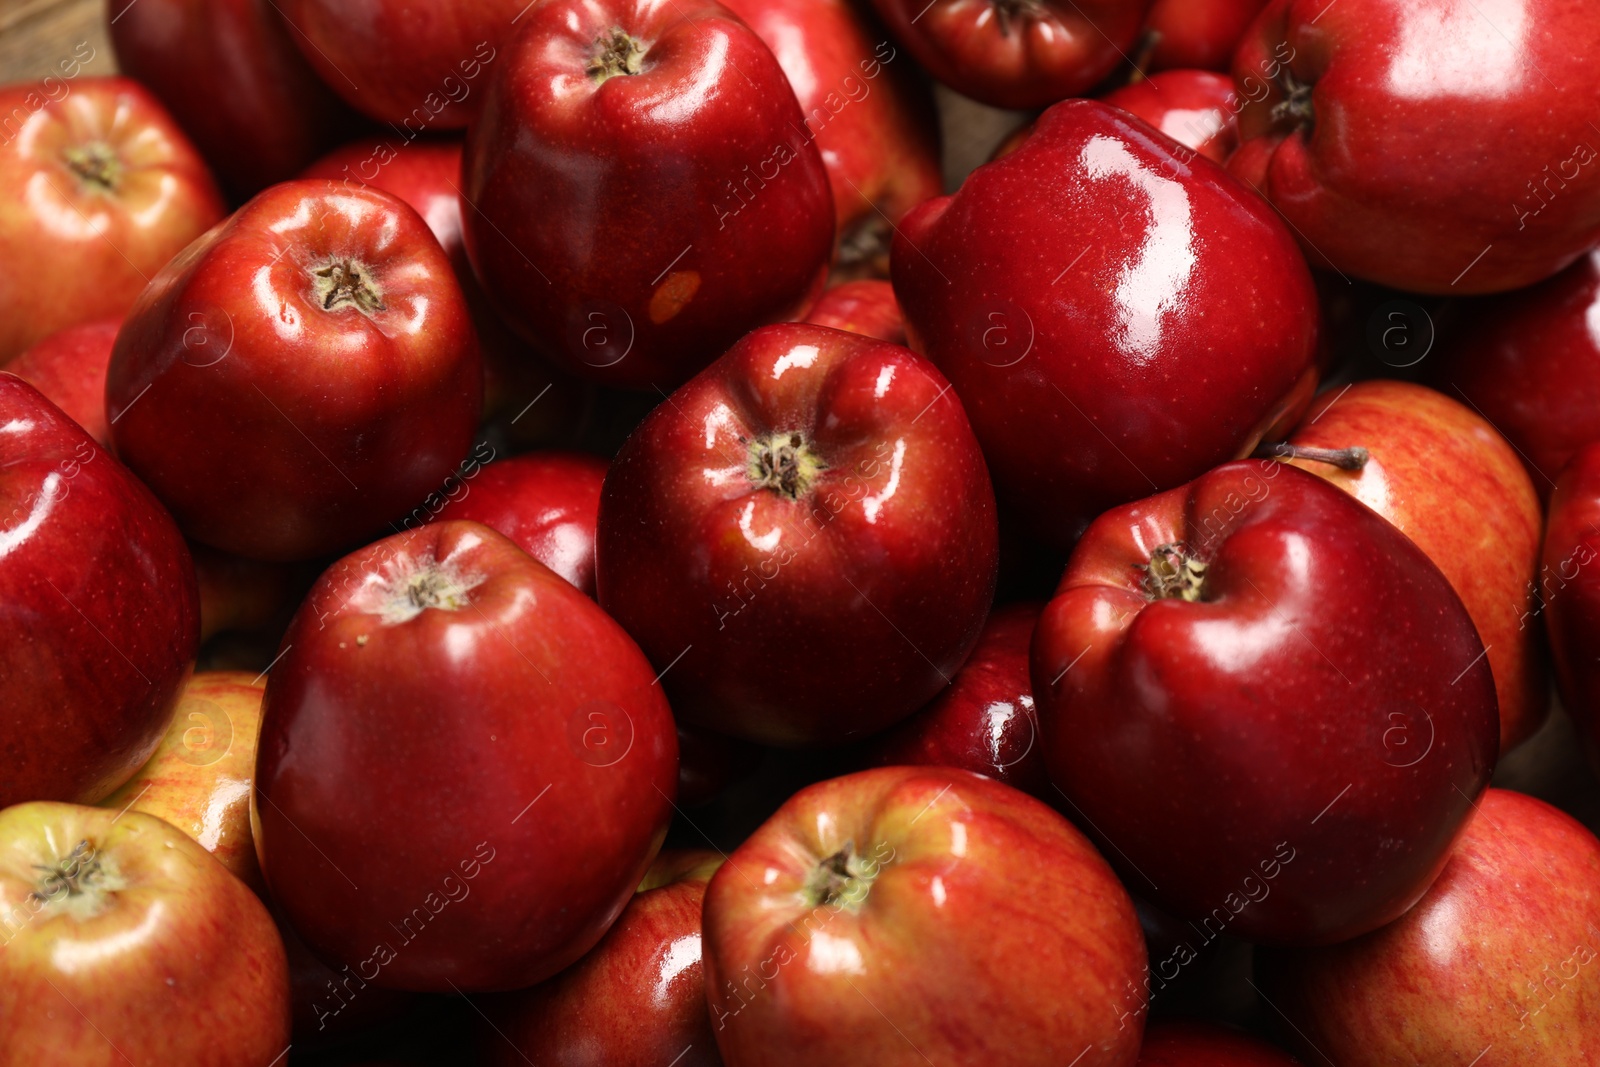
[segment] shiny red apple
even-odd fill
[[[932,365],[904,348],[823,327],[797,323],[758,329],[654,410],[618,453],[603,487],[596,549],[599,603],[635,637],[660,672],[678,715],[691,724],[770,745],[837,744],[880,730],[913,711],[943,688],[977,640],[994,592],[998,540],[993,498],[977,443],[950,386]]]
[[[729,1067],[854,1063],[923,1067],[927,1064],[1133,1066],[1143,1023],[1121,1024],[1124,1000],[1143,1010],[1144,943],[1131,901],[1101,856],[1065,818],[1017,790],[969,772],[940,767],[889,767],[814,784],[793,797],[734,853],[712,879],[703,909],[705,978],[716,1040]]]
[[[1242,144],[1228,168],[1285,214],[1314,264],[1409,291],[1458,295],[1506,291],[1535,283],[1565,267],[1600,239],[1600,135],[1591,123],[1600,107],[1600,71],[1590,60],[1600,49],[1600,23],[1586,7],[1561,0],[1502,0],[1489,9],[1456,0],[1273,0],[1246,34],[1233,59]]]
[[[1149,53],[1142,67],[1148,72],[1184,69],[1227,71],[1237,45],[1254,19],[1265,5],[1266,0],[1154,0],[1146,16],[1144,27]]]
[[[555,0],[530,7],[492,80],[481,117],[469,130],[462,182],[465,241],[478,275],[508,322],[557,363],[600,382],[636,389],[671,389],[699,370],[755,325],[787,318],[806,306],[827,267],[835,226],[828,174],[780,65],[755,33],[713,0],[664,5],[648,0]]]
[[[1446,578],[1419,547],[1373,511],[1321,479],[1269,460],[1226,463],[1189,485],[1107,512],[1085,534],[1034,633],[1032,672],[1046,759],[1053,779],[1137,891],[1200,928],[1254,941],[1313,945],[1344,940],[1394,920],[1421,897],[1444,864],[1452,841],[1494,768],[1499,734],[1493,679],[1470,615]]]
[[[549,977],[586,953],[620,914],[663,840],[677,776],[672,718],[652,668],[625,633],[580,592],[495,531],[473,522],[445,522],[391,536],[344,558],[325,573],[298,612],[267,682],[253,802],[261,867],[273,896],[307,944],[332,967],[347,967],[374,986],[446,992],[521,988]]]
[[[1600,639],[1600,441],[1579,450],[1562,472],[1551,499],[1536,585],[1562,700],[1577,725],[1593,766],[1600,770],[1600,661],[1597,657]]]
[[[1542,1067],[1588,1067],[1600,1058],[1600,841],[1569,815],[1532,797],[1495,788],[1485,793],[1452,851],[1449,864],[1422,900],[1399,921],[1356,940],[1317,950],[1274,953],[1258,963],[1266,993],[1290,1021],[1308,1063],[1335,1062],[1342,1067],[1387,1067],[1400,1063],[1538,1065]]]
[[[172,510],[186,534],[222,550],[265,560],[306,559],[335,551],[372,535],[443,484],[470,446],[481,404],[481,367],[472,324],[449,262],[420,216],[387,192],[324,181],[294,181],[271,187],[175,260],[143,294],[118,336],[108,375],[106,404],[117,452]]]
[[[904,316],[899,306],[890,283],[873,279],[862,279],[842,283],[825,290],[807,313],[804,321],[817,325],[826,326],[901,345],[906,343]]]
[[[1186,147],[1219,164],[1225,163],[1238,144],[1237,99],[1231,78],[1208,70],[1175,69],[1161,72],[1106,94],[1102,100],[1137,116]]]
[[[1178,146],[1121,110],[1099,102],[1073,100],[1046,111],[1033,134],[1012,154],[975,171],[955,195],[923,204],[901,224],[893,255],[894,284],[913,347],[926,353],[949,378],[972,420],[1000,495],[1034,536],[1057,547],[1068,547],[1092,517],[1113,505],[1187,482],[1218,463],[1247,454],[1271,427],[1293,423],[1314,389],[1318,306],[1309,273],[1289,233],[1270,208],[1210,161]]]
[[[1295,1067],[1299,1062],[1287,1053],[1245,1034],[1220,1025],[1189,1021],[1164,1021],[1153,1024],[1147,1031],[1138,1061],[1138,1067]]]
[[[0,88],[0,115],[5,116],[0,154],[0,366],[49,335],[76,324],[124,315],[148,282],[173,256],[223,216],[224,205],[203,160],[171,117],[145,88],[127,78],[72,76],[70,81],[57,78]]]
[[[189,554],[173,521],[146,488],[74,422],[22,379],[0,372],[0,587],[0,678],[5,679],[0,705],[6,725],[0,740],[0,807],[30,800],[98,801],[132,776],[158,746],[197,654],[198,628],[195,576]]]
[[[105,384],[112,348],[120,326],[120,319],[109,319],[69,327],[38,342],[3,368],[30,383],[89,433],[99,445],[110,445],[110,435],[104,409]]]

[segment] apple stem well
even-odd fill
[[[751,481],[758,486],[779,492],[791,500],[795,500],[808,493],[816,478],[827,466],[816,453],[802,432],[796,431],[779,431],[757,437],[749,443],[747,473]]]
[[[485,580],[482,575],[465,573],[450,560],[438,561],[428,555],[418,558],[406,554],[392,561],[386,568],[382,580],[372,578],[351,600],[351,606],[362,612],[378,615],[385,625],[395,625],[407,622],[428,610],[459,611],[472,604],[471,592]]]
[[[98,913],[106,902],[106,895],[125,887],[125,883],[114,870],[103,862],[103,858],[90,841],[81,839],[68,855],[49,865],[34,865],[43,874],[31,896],[44,905],[54,905],[80,918],[86,918]]]
[[[1255,452],[1256,458],[1300,459],[1329,464],[1343,470],[1356,471],[1362,469],[1370,457],[1369,451],[1360,445],[1337,449],[1294,445],[1284,442],[1259,445]]]
[[[103,192],[114,192],[119,185],[121,176],[121,163],[115,151],[103,142],[92,142],[87,144],[68,148],[63,151],[63,158],[67,167],[86,185]]]
[[[369,315],[386,309],[381,290],[370,268],[359,260],[347,258],[333,260],[312,270],[313,288],[318,305],[329,312],[347,306],[353,306],[363,313]]]
[[[1153,600],[1180,598],[1191,603],[1202,600],[1207,564],[1190,554],[1186,545],[1180,542],[1161,545],[1154,550],[1149,563],[1136,567],[1143,572],[1141,586],[1146,596]]]
[[[1312,84],[1301,81],[1285,66],[1278,80],[1284,94],[1283,98],[1273,105],[1270,114],[1270,123],[1277,128],[1293,129],[1298,128],[1309,130],[1313,123]]]
[[[1002,36],[1010,36],[1012,20],[1038,18],[1041,14],[1041,6],[1038,0],[993,0],[997,23]]]
[[[636,75],[642,72],[642,61],[646,50],[643,44],[619,27],[614,27],[609,32],[601,35],[595,42],[596,50],[587,67],[587,72],[596,79],[597,84],[602,84],[611,77],[622,75]]]
[[[847,841],[837,852],[818,863],[807,879],[803,894],[808,906],[842,908],[853,912],[858,911],[866,899],[877,873],[875,865],[869,871],[869,866],[855,849],[853,841]]]

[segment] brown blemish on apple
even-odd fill
[[[595,51],[586,68],[587,73],[596,79],[597,84],[602,84],[611,77],[636,75],[641,73],[645,47],[642,43],[619,27],[613,27],[609,33],[602,34],[595,42]]]
[[[808,493],[818,474],[828,468],[801,431],[789,430],[769,433],[756,438],[748,443],[747,475],[757,487],[770,489],[794,500]]]
[[[1137,568],[1143,572],[1141,586],[1146,595],[1153,600],[1180,598],[1191,603],[1202,599],[1207,564],[1189,554],[1187,547],[1179,541],[1158,546],[1153,552],[1149,563]]]
[[[701,277],[697,271],[680,271],[671,273],[652,295],[649,306],[649,317],[654,324],[660,325],[677,316],[696,294],[701,283]]]
[[[351,306],[369,316],[376,312],[386,310],[382,292],[371,269],[361,261],[353,258],[334,259],[311,271],[316,302],[323,310],[330,311]]]
[[[115,191],[120,183],[122,172],[121,162],[115,151],[108,145],[102,142],[93,142],[65,149],[62,154],[66,165],[84,184],[97,191],[109,193]]]

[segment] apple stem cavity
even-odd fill
[[[609,33],[603,34],[595,41],[596,50],[587,67],[587,73],[595,78],[597,84],[602,84],[612,77],[623,75],[631,76],[641,73],[645,47],[642,43],[619,27],[613,27]]]
[[[1148,563],[1137,568],[1143,572],[1141,586],[1146,596],[1153,600],[1176,598],[1189,602],[1199,602],[1203,597],[1207,564],[1191,555],[1183,543],[1176,542],[1157,546]]]
[[[861,856],[856,852],[853,841],[847,841],[837,852],[818,863],[808,878],[803,892],[807,903],[812,907],[826,906],[857,912],[865,901],[876,876],[876,870],[869,871]]]
[[[312,271],[314,292],[318,305],[328,312],[351,305],[368,316],[386,309],[381,290],[370,268],[359,260],[347,258],[333,260]]]
[[[749,443],[747,474],[755,485],[780,493],[792,501],[808,493],[818,474],[827,468],[801,431],[781,431],[760,436]]]
[[[464,572],[450,560],[438,561],[430,555],[419,558],[401,556],[388,567],[382,580],[374,579],[352,599],[352,606],[364,612],[378,615],[385,625],[396,625],[407,622],[428,610],[458,611],[472,605],[471,591],[484,582],[484,576]],[[365,647],[365,640],[357,640],[358,647]]]
[[[35,869],[45,872],[30,896],[40,904],[64,911],[80,919],[91,917],[103,910],[108,901],[108,895],[126,887],[126,882],[87,839],[79,841],[69,854],[48,865],[35,865]]]
[[[1300,81],[1285,66],[1278,80],[1284,94],[1283,98],[1273,105],[1270,114],[1270,121],[1273,127],[1308,130],[1313,126],[1312,84]]]
[[[1255,458],[1300,459],[1329,464],[1343,470],[1356,471],[1362,470],[1370,456],[1369,451],[1360,445],[1337,449],[1293,445],[1286,442],[1259,445],[1255,452]]]
[[[1010,36],[1012,20],[1032,19],[1041,16],[1041,6],[1038,0],[993,0],[999,30],[1002,36]]]
[[[87,144],[68,148],[63,151],[63,159],[67,166],[85,185],[102,192],[114,192],[120,183],[122,167],[116,152],[108,145],[102,142],[92,142]]]

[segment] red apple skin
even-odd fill
[[[1580,449],[1563,470],[1552,495],[1537,584],[1543,607],[1561,701],[1575,720],[1593,766],[1600,769],[1600,664],[1594,651],[1600,635],[1600,442]]]
[[[834,212],[827,171],[780,65],[754,32],[712,0],[664,6],[651,0],[556,0],[530,8],[491,83],[481,118],[469,131],[463,167],[464,235],[474,268],[507,322],[556,363],[600,383],[634,389],[670,389],[695,374],[753,326],[790,318],[809,304],[825,273],[834,238]],[[608,76],[586,72],[616,30],[642,46],[639,73]]]
[[[1137,1067],[1295,1067],[1300,1061],[1273,1046],[1230,1028],[1210,1023],[1190,1021],[1161,1021],[1152,1025],[1146,1032]]]
[[[267,904],[283,942],[288,966],[292,1014],[292,1035],[295,1044],[303,1048],[336,1045],[355,1035],[398,1020],[421,1001],[424,995],[368,985],[351,968],[331,968],[314,955],[269,898]]]
[[[756,330],[655,410],[619,451],[602,490],[597,545],[599,603],[633,635],[660,671],[676,712],[686,723],[768,745],[840,744],[884,728],[930,700],[958,668],[978,638],[995,589],[999,543],[993,498],[979,450],[958,402],[934,367],[907,349],[822,327],[795,323]]]
[[[1174,140],[1219,164],[1223,164],[1238,145],[1237,104],[1231,78],[1208,70],[1176,69],[1161,72],[1107,94],[1100,99],[1139,117]]]
[[[1442,571],[1464,603],[1487,649],[1500,713],[1500,753],[1506,753],[1536,732],[1548,715],[1549,697],[1539,633],[1534,585],[1539,565],[1543,517],[1535,490],[1512,447],[1487,421],[1465,406],[1427,387],[1398,381],[1369,380],[1322,394],[1287,441],[1294,446],[1334,449],[1363,446],[1370,456],[1360,471],[1348,471],[1309,458],[1289,461],[1337,485],[1389,520],[1416,543]]]
[[[1472,620],[1446,578],[1417,546],[1374,512],[1318,477],[1269,461],[1237,461],[1182,487],[1106,513],[1085,534],[1035,632],[1031,664],[1045,756],[1054,782],[1124,864],[1128,879],[1165,910],[1258,943],[1321,944],[1347,939],[1394,920],[1421,896],[1446,861],[1452,840],[1493,770],[1499,738],[1494,683]],[[1157,554],[1192,579],[1155,585],[1147,567],[1157,546],[1183,545],[1181,559]],[[1197,580],[1185,561],[1205,565]]]
[[[701,959],[701,914],[706,885],[724,858],[713,851],[662,852],[621,916],[594,949],[575,965],[541,985],[502,997],[484,1008],[495,1022],[481,1037],[487,1063],[496,1067],[523,1067],[530,1062],[549,1067],[721,1067],[707,1006]]]
[[[929,91],[908,58],[850,0],[731,0],[725,5],[748,24],[772,50],[788,78],[828,173],[836,214],[841,268],[887,273],[889,237],[893,227],[912,207],[943,192],[937,119]]]
[[[1443,392],[1474,407],[1516,446],[1542,498],[1547,499],[1561,470],[1580,448],[1600,438],[1600,333],[1591,324],[1600,321],[1600,250],[1586,254],[1559,274],[1533,287],[1470,302],[1453,334],[1453,349],[1433,364],[1430,381]]]
[[[1175,69],[1192,69],[1227,72],[1236,47],[1255,18],[1265,5],[1266,0],[1154,0],[1145,19],[1145,32],[1154,42],[1143,68],[1148,72],[1162,72]]]
[[[1269,208],[1214,165],[1118,109],[1096,101],[1071,100],[1049,109],[1017,151],[974,172],[956,195],[926,203],[902,221],[893,254],[893,278],[913,348],[926,353],[952,381],[980,439],[1000,497],[1042,543],[1068,548],[1095,514],[1140,495],[1182,484],[1221,462],[1248,454],[1274,424],[1292,425],[1314,390],[1318,308],[1313,283],[1291,235]]]
[[[1569,815],[1533,797],[1493,788],[1484,794],[1440,877],[1413,910],[1388,927],[1347,943],[1315,950],[1272,953],[1257,962],[1269,995],[1310,1046],[1302,1052],[1310,1064],[1329,1056],[1342,1067],[1386,1067],[1397,1063],[1468,1064],[1475,1059],[1520,1067],[1586,1067],[1600,1060],[1600,945],[1600,841]]]
[[[1296,230],[1312,263],[1407,291],[1456,295],[1507,291],[1536,283],[1568,265],[1600,238],[1600,141],[1589,124],[1600,105],[1600,82],[1590,58],[1600,50],[1600,22],[1585,7],[1556,0],[1512,0],[1496,8],[1493,18],[1448,0],[1358,0],[1328,9],[1325,0],[1273,0],[1247,32],[1232,62],[1242,108],[1239,119],[1242,144],[1228,168],[1273,203]]]
[[[448,501],[435,517],[436,521],[469,520],[483,523],[510,538],[523,550],[592,598],[595,594],[595,541],[601,490],[608,464],[597,456],[552,452],[519,456],[489,464],[463,486],[462,494]]]
[[[173,261],[141,297],[118,336],[108,375],[106,405],[118,454],[156,491],[191,537],[225,551],[267,561],[289,561],[329,554],[371,535],[445,482],[471,444],[481,406],[481,366],[471,320],[448,261],[422,219],[405,202],[379,190],[324,181],[293,181],[271,187]],[[326,288],[347,268],[361,275],[359,286],[376,285],[376,295]]]
[[[307,64],[294,43],[292,32],[271,0],[106,0],[109,29],[120,71],[146,86],[166,106],[214,168],[231,193],[242,199],[289,177],[330,146],[358,120]]]
[[[841,283],[825,290],[807,314],[804,321],[817,325],[843,330],[899,345],[906,345],[905,321],[891,284],[878,279],[861,279]]]
[[[283,1055],[289,1042],[289,999],[284,948],[262,902],[198,844],[157,817],[38,801],[0,811],[0,916],[4,916],[6,943],[0,954],[0,1066],[43,1067],[54,1065],[186,1064],[196,1067],[257,1067]]]
[[[93,804],[129,779],[159,745],[199,648],[197,596],[192,561],[173,521],[147,489],[76,424],[22,379],[0,372],[0,547],[0,676],[7,680],[3,707],[6,729],[0,737],[0,807],[38,798]]]
[[[112,349],[120,324],[119,318],[71,326],[40,341],[3,368],[34,385],[48,399],[81,426],[100,445],[109,446],[110,436],[104,410],[105,382]]]
[[[1124,1009],[1128,989],[1140,989],[1146,964],[1142,935],[1128,894],[1090,843],[1060,815],[1017,790],[969,772],[939,767],[890,767],[865,771],[809,786],[788,801],[732,855],[711,881],[704,908],[705,977],[716,1040],[729,1067],[871,1062],[886,1067],[954,1063],[1012,1067],[1066,1063],[1078,1056],[1077,1067],[1133,1066],[1138,1053],[1143,1001]],[[1122,1012],[1140,1008],[1126,1025]]]
[[[527,0],[444,0],[419,6],[403,0],[281,0],[280,9],[294,31],[294,42],[325,83],[353,107],[378,120],[394,125],[405,137],[462,128],[477,114],[487,76],[505,61],[499,46],[515,31],[514,23]]]
[[[872,762],[879,765],[933,765],[959,768],[992,777],[1049,803],[1053,792],[1038,741],[1038,722],[1029,673],[1029,653],[1033,630],[1044,605],[1030,602],[998,609],[989,617],[977,644],[948,687],[926,706],[872,744]]]
[[[324,574],[297,614],[268,680],[253,802],[261,866],[272,894],[307,944],[333,968],[347,967],[374,986],[430,991],[517,989],[548,978],[591,949],[621,912],[664,838],[677,776],[672,717],[651,668],[632,641],[583,594],[496,532],[474,522],[446,522],[391,536],[345,558]]]
[[[55,79],[0,88],[0,115],[5,115],[6,144],[0,146],[0,366],[37,342],[71,325],[125,315],[150,278],[172,257],[224,215],[224,204],[203,160],[168,113],[148,91],[130,79],[78,77],[70,82]]]
[[[935,78],[962,94],[990,106],[1013,109],[1037,109],[1083,93],[1108,76],[1132,49],[1150,0],[1041,0],[1026,3],[998,0],[872,0],[891,32]]]

